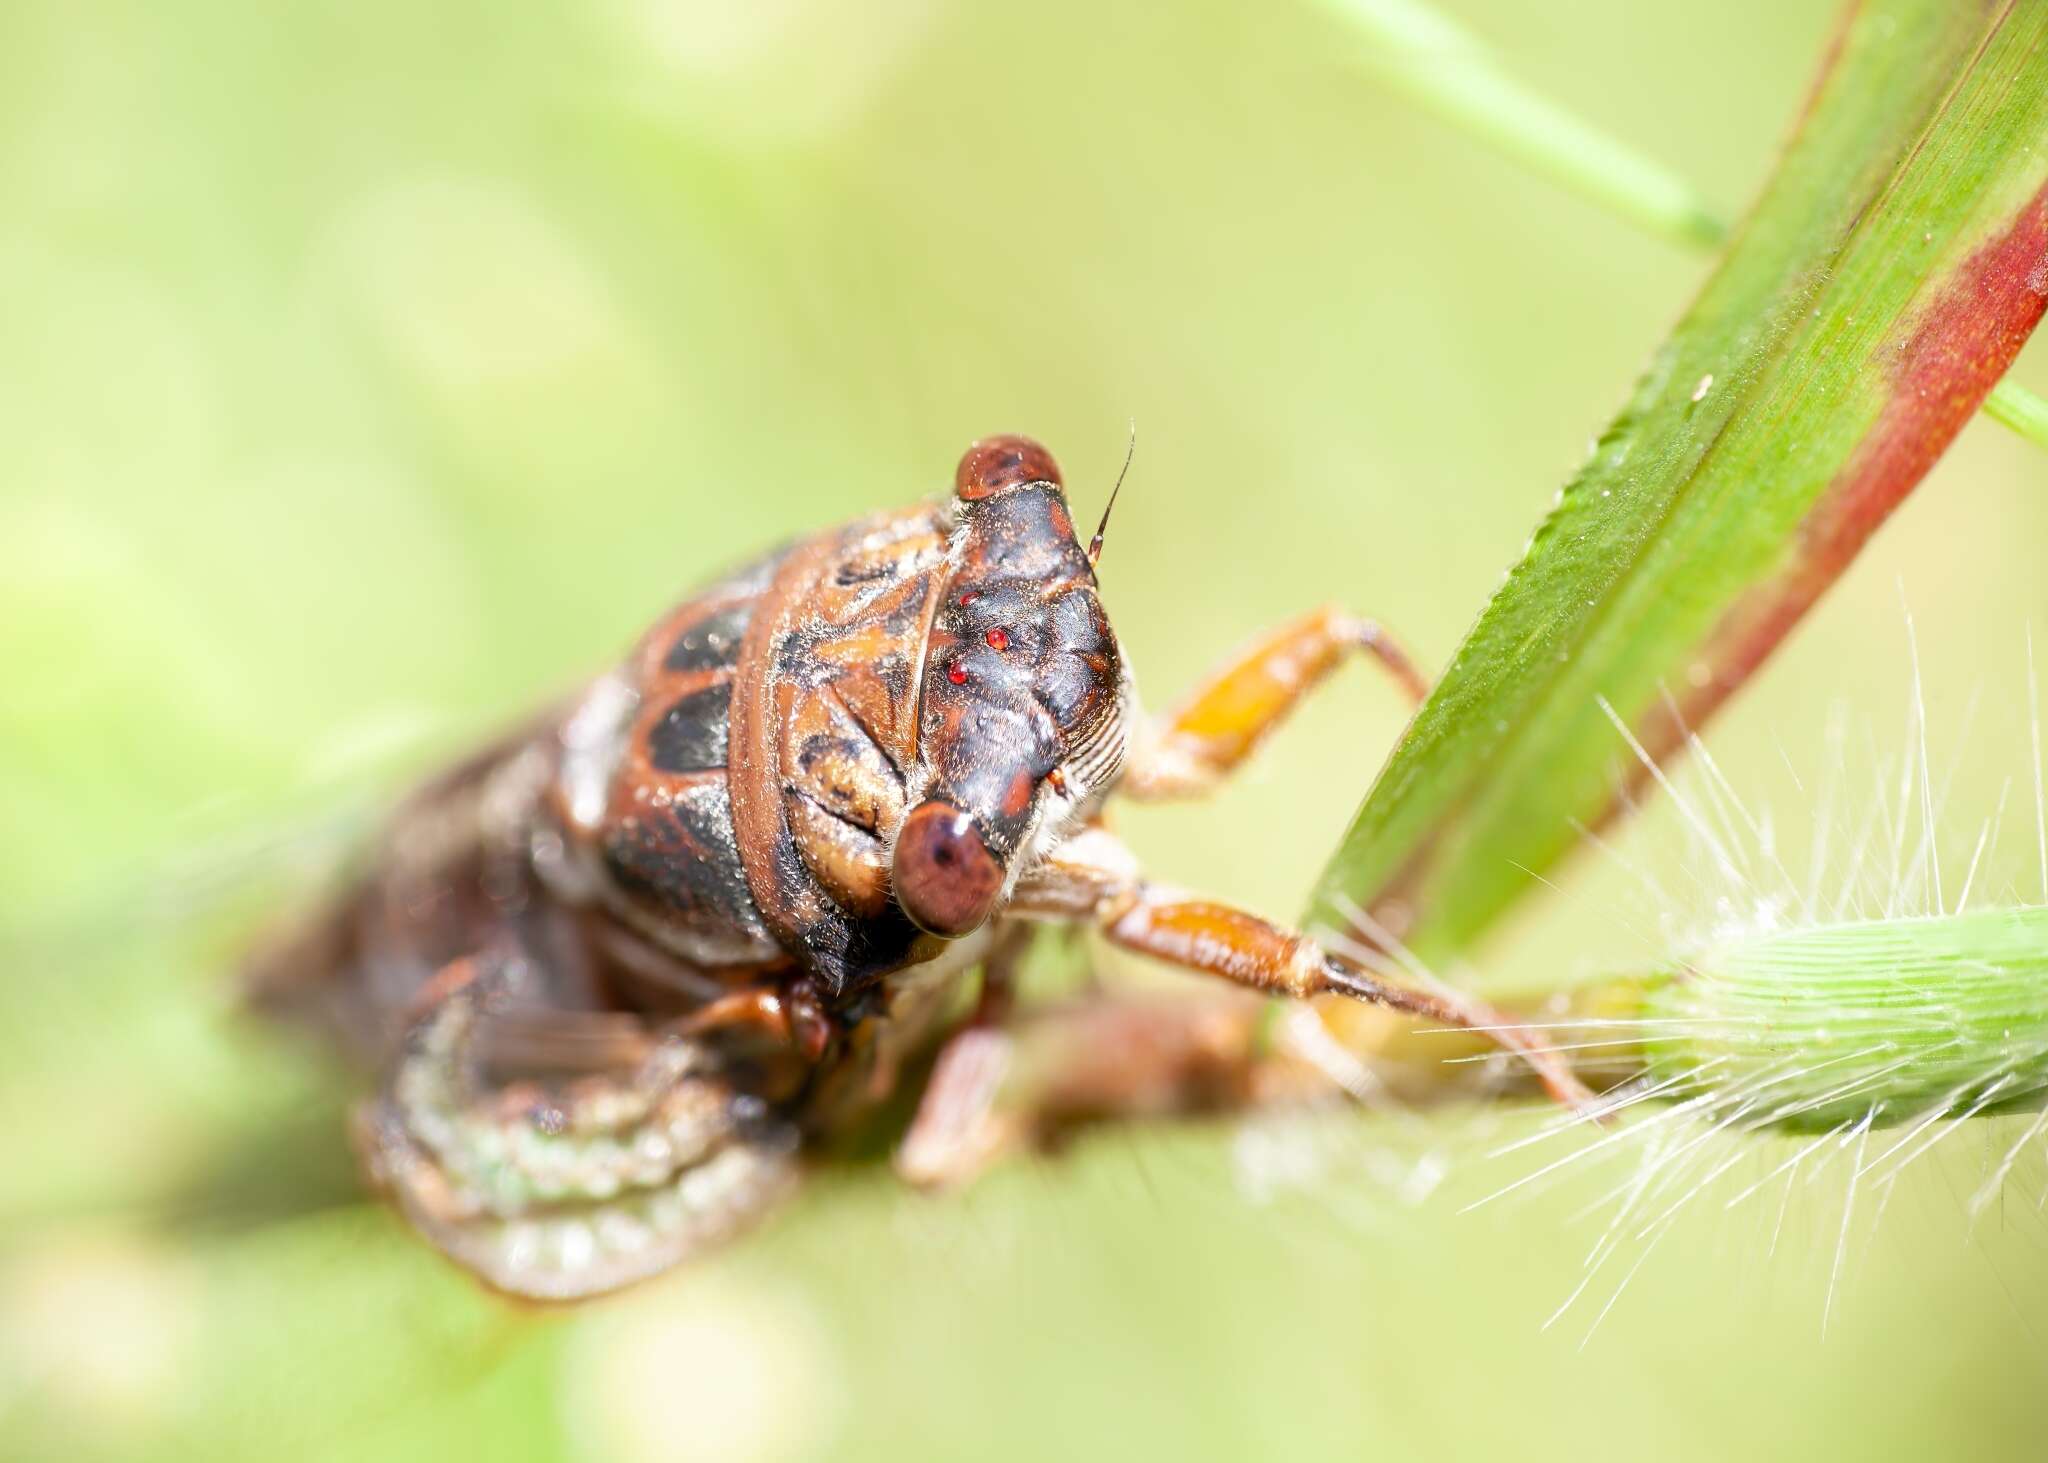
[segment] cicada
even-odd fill
[[[1495,1033],[1571,1097],[1570,1077],[1477,1003],[1399,984],[1255,914],[1156,884],[1103,821],[1107,800],[1196,795],[1238,766],[1302,695],[1356,649],[1370,654],[1416,697],[1427,689],[1408,657],[1373,623],[1332,608],[1308,614],[1247,649],[1156,726],[1141,721],[1133,679],[1098,590],[1102,532],[1081,543],[1054,458],[1033,440],[1004,435],[971,446],[947,495],[795,542],[693,595],[570,700],[420,790],[399,808],[343,893],[251,962],[259,1004],[315,1025],[377,1077],[353,1122],[366,1176],[430,1242],[495,1288],[523,1297],[571,1300],[647,1278],[743,1227],[788,1194],[807,1163],[874,1117],[912,1073],[923,1084],[896,1154],[898,1171],[920,1184],[959,1182],[1008,1149],[1046,1140],[1080,1120],[1233,1107],[1270,1099],[1291,1083],[1260,1034],[1268,1001],[1340,995]],[[1052,1010],[1019,1009],[1011,997],[1023,942],[1045,922],[1089,927],[1116,945],[1208,979],[1214,998],[1168,1001],[1103,990]],[[979,968],[978,998],[962,1000],[955,983]]]

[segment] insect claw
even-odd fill
[[[1393,984],[1327,956],[1322,961],[1326,988],[1358,999],[1487,1035],[1497,1045],[1526,1063],[1552,1098],[1581,1117],[1602,1124],[1611,1122],[1595,1094],[1577,1077],[1564,1057],[1519,1023],[1472,997],[1446,992],[1421,990]]]
[[[1616,1120],[1596,1094],[1579,1078],[1565,1059],[1554,1051],[1540,1048],[1531,1034],[1517,1026],[1508,1026],[1494,1033],[1499,1044],[1519,1057],[1535,1072],[1549,1096],[1581,1118],[1604,1127],[1611,1126]]]

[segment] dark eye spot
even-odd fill
[[[664,660],[665,669],[678,672],[701,671],[730,665],[735,662],[751,618],[753,601],[745,601],[715,611],[694,622],[679,635]]]
[[[727,760],[730,685],[722,683],[696,691],[679,699],[648,733],[647,743],[649,762],[658,772],[683,773],[724,767]]]

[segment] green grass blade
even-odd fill
[[[1704,199],[1668,169],[1589,124],[1519,81],[1467,32],[1429,6],[1410,0],[1321,0],[1367,45],[1360,55],[1385,84],[1437,116],[1654,233],[1689,246],[1714,247],[1724,239],[1727,228]]]
[[[2009,380],[1996,386],[1987,398],[1984,409],[1986,414],[2037,445],[2048,448],[2048,401]]]
[[[2018,906],[1834,922],[1712,937],[1650,968],[1583,985],[1553,1000],[1548,1034],[1591,1086],[1653,1093],[1663,1103],[1696,1104],[1704,1119],[1744,1133],[1838,1131],[2039,1111],[2048,1101],[2048,906]]]
[[[1730,231],[1715,209],[1679,175],[1524,84],[1455,22],[1416,0],[1321,0],[1366,47],[1361,57],[1385,85],[1443,120],[1653,234],[1702,251],[1720,247]],[[1983,408],[1990,417],[2039,446],[2048,447],[2048,401],[2009,380],[1995,387]]]
[[[1718,268],[1484,614],[1369,794],[1319,887],[1311,919],[1341,928],[1346,901],[1364,905],[1426,957],[1449,954],[1477,936],[1608,813],[1635,764],[1609,717],[1624,723],[1653,758],[1667,755],[1747,678],[1835,578],[1984,400],[2048,304],[2048,5],[1958,6],[1943,0],[1877,0],[1852,15],[1782,162]]]

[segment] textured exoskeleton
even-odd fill
[[[1085,1117],[1239,1104],[1271,1097],[1296,1081],[1262,1055],[1255,992],[1297,998],[1334,992],[1515,1036],[1473,1005],[1396,986],[1257,916],[1153,886],[1098,818],[1109,793],[1163,797],[1198,791],[1238,763],[1299,696],[1355,646],[1377,655],[1419,696],[1423,682],[1376,626],[1331,609],[1310,614],[1249,649],[1136,748],[1133,682],[1097,591],[1100,538],[1081,546],[1054,461],[1038,444],[1012,436],[977,443],[961,461],[950,498],[862,520],[796,543],[700,592],[657,624],[625,662],[527,730],[423,789],[392,820],[363,877],[317,920],[255,962],[258,998],[335,1034],[382,1078],[357,1115],[357,1138],[369,1175],[430,1240],[499,1289],[536,1298],[575,1298],[646,1277],[753,1217],[789,1188],[806,1156],[878,1107],[902,1070],[944,1042],[898,1161],[905,1175],[928,1184],[964,1178],[998,1152]],[[1007,974],[1026,921],[1087,923],[1118,944],[1240,987],[1209,1000],[1109,998],[1051,1011],[1011,1013]],[[952,976],[981,964],[982,1000],[963,1020],[947,998]]]

